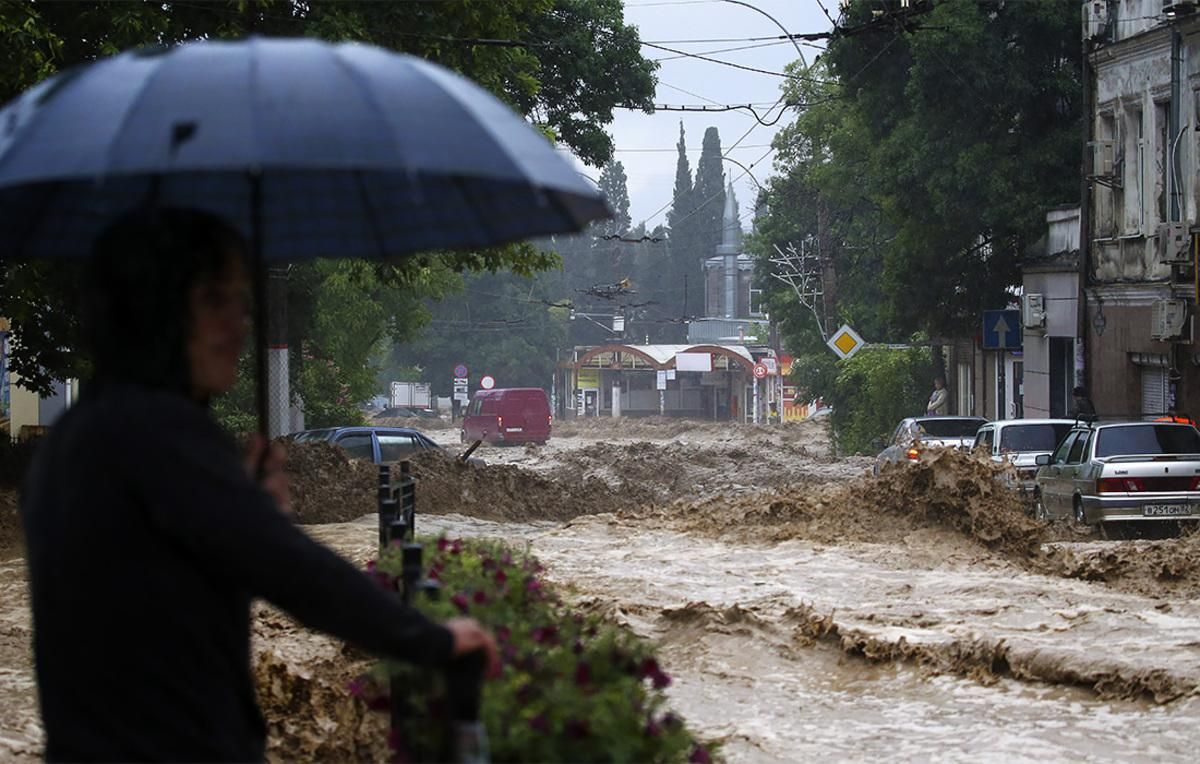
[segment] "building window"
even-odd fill
[[[1157,210],[1157,221],[1166,221],[1170,219],[1168,208],[1168,190],[1170,184],[1168,178],[1171,140],[1169,124],[1170,102],[1157,102],[1155,106],[1155,136],[1158,143],[1158,149],[1155,153],[1155,174],[1154,191]]]
[[[1144,199],[1144,163],[1145,141],[1143,129],[1143,113],[1141,109],[1131,109],[1125,113],[1125,169],[1123,183],[1125,189],[1123,233],[1133,235],[1142,232]]]

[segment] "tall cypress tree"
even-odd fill
[[[630,230],[629,203],[627,177],[621,162],[610,160],[602,169],[598,183],[614,213],[614,218],[596,222],[589,228],[593,236],[591,255],[593,262],[594,284],[611,283],[633,276],[634,260],[633,245],[606,237],[625,236]]]
[[[700,264],[706,258],[714,256],[722,238],[722,219],[725,202],[725,182],[719,133],[717,127],[708,127],[704,135],[702,151],[697,167],[695,183],[693,188],[694,204],[696,211],[694,215],[696,258]]]
[[[687,156],[684,127],[681,120],[675,183],[672,205],[667,217],[669,245],[665,250],[666,258],[660,281],[663,287],[660,301],[664,310],[673,316],[682,316],[685,312],[683,286],[686,279],[691,279],[691,293],[700,294],[701,272],[696,260],[696,228],[694,210],[694,192],[689,160]],[[691,312],[695,301],[686,308]]]
[[[602,168],[598,183],[600,189],[605,195],[610,206],[616,215],[610,220],[600,221],[597,225],[599,230],[605,235],[623,234],[628,231],[631,223],[629,212],[630,203],[627,185],[627,176],[621,162],[611,160]]]

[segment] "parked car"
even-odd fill
[[[358,426],[341,427],[309,430],[289,435],[293,442],[325,441],[343,448],[351,458],[369,461],[377,464],[401,461],[416,453],[443,450],[441,446],[420,432],[409,428]],[[474,457],[467,461],[481,466],[484,460]]]
[[[1037,455],[1051,454],[1071,430],[1076,420],[1064,419],[1013,419],[989,422],[981,427],[976,434],[972,450],[987,454],[993,461],[1011,463],[1017,471],[1018,487],[1032,502],[1036,494]]]
[[[879,473],[884,464],[919,460],[921,450],[934,447],[970,448],[979,428],[987,423],[986,419],[977,417],[924,416],[907,418],[901,421],[883,450],[877,457],[874,467],[875,475]]]
[[[1167,422],[1122,422],[1118,423],[1082,423],[1075,425],[1052,454],[1037,457],[1037,514],[1044,519],[1073,518],[1080,523],[1099,527],[1102,533],[1119,530],[1113,523],[1154,523],[1169,519],[1200,519],[1200,432],[1191,424]]]
[[[479,440],[492,444],[546,443],[551,436],[552,418],[548,399],[544,390],[537,388],[508,388],[478,391],[468,407],[463,419],[460,435],[464,443]]]

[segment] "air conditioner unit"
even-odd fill
[[[1116,158],[1116,142],[1112,140],[1096,140],[1088,143],[1093,151],[1092,177],[1110,178],[1115,176]]]
[[[1191,317],[1189,313],[1187,301],[1182,300],[1158,300],[1153,303],[1152,310],[1152,320],[1151,339],[1158,341],[1181,342],[1190,342],[1192,337]]]
[[[1022,296],[1021,302],[1022,316],[1022,324],[1025,329],[1040,330],[1044,329],[1046,324],[1046,317],[1044,295],[1036,293],[1027,293]]]
[[[1084,4],[1083,27],[1083,40],[1094,40],[1106,37],[1108,33],[1110,20],[1108,0],[1093,0]]]
[[[1190,250],[1190,235],[1185,224],[1178,222],[1165,222],[1159,224],[1156,231],[1156,259],[1159,264],[1186,264],[1191,261]]]

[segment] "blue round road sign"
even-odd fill
[[[468,376],[468,368],[463,364],[457,364],[454,369],[454,376],[457,378],[464,378]]]

